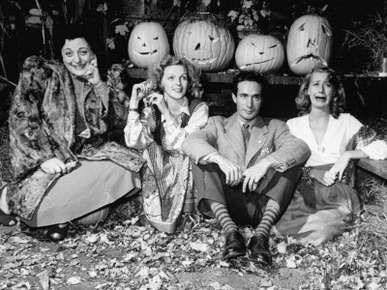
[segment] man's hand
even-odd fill
[[[242,192],[246,192],[247,188],[251,191],[255,191],[257,188],[260,180],[264,177],[268,170],[271,166],[271,162],[270,161],[266,159],[262,159],[260,162],[251,167],[250,167],[243,172],[243,176],[245,177],[243,183]]]
[[[242,178],[242,172],[240,167],[228,159],[223,156],[219,154],[215,154],[210,157],[209,161],[218,164],[219,167],[225,175],[226,180],[226,184],[231,186],[235,186],[240,183],[240,182]]]
[[[66,165],[59,159],[55,157],[53,158],[48,160],[44,162],[40,165],[40,167],[44,172],[48,174],[52,174],[59,173],[64,174],[68,173],[68,169]]]

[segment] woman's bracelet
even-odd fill
[[[311,176],[310,175],[311,167],[307,167],[303,166],[302,169],[302,175],[301,179],[307,182],[311,183],[313,180]]]
[[[101,80],[101,82],[95,85],[94,86],[97,91],[102,91],[106,89],[107,87],[107,85],[103,82]]]
[[[129,108],[129,113],[131,111],[135,112],[139,112],[138,108]]]

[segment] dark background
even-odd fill
[[[47,58],[60,59],[59,48],[56,43],[67,22],[82,22],[92,30],[95,37],[95,50],[98,56],[101,72],[105,72],[112,63],[128,62],[127,45],[131,30],[135,24],[147,20],[158,21],[163,25],[171,42],[174,30],[182,17],[199,10],[214,13],[221,22],[229,28],[237,42],[236,24],[231,22],[227,15],[229,11],[240,7],[241,0],[213,1],[206,7],[199,1],[180,0],[180,6],[174,6],[174,0],[65,0],[1,0],[0,5],[0,50],[3,66],[0,67],[0,121],[6,119],[6,110],[13,87],[9,82],[17,83],[20,68],[24,59],[31,55],[41,55]],[[379,0],[270,0],[266,1],[255,1],[257,6],[267,4],[271,13],[270,17],[260,19],[259,25],[262,33],[270,33],[280,39],[286,48],[287,32],[293,21],[304,14],[315,13],[327,18],[333,29],[333,48],[330,66],[344,74],[372,74],[374,69],[368,54],[360,49],[350,49],[345,41],[346,31],[357,31],[366,24],[369,18],[376,15],[385,16],[387,11],[387,1]],[[348,98],[348,110],[363,121],[386,114],[386,85],[384,79],[345,78],[345,82]],[[296,116],[297,112],[293,101],[299,85],[270,85],[261,114],[271,117],[276,117],[285,119]],[[229,115],[234,109],[229,93],[229,85],[220,83],[205,83],[206,100],[210,102],[212,114]],[[44,29],[40,17],[31,14],[31,9],[36,9],[38,3],[44,12],[44,20],[52,20],[52,25],[47,21]],[[125,25],[129,30],[123,35],[116,31],[117,25]],[[284,67],[276,74],[291,75],[285,60]],[[114,49],[109,48],[109,43],[113,39]],[[233,61],[229,69],[235,69]],[[45,42],[42,38],[44,30]]]

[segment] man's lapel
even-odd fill
[[[245,149],[244,140],[242,134],[241,127],[239,121],[237,117],[237,113],[234,113],[233,115],[226,120],[225,127],[225,136],[229,141],[233,147],[233,148],[241,158],[241,160],[245,160]],[[229,149],[232,150],[232,148]]]
[[[246,166],[248,165],[251,160],[261,149],[267,138],[268,129],[264,122],[262,118],[258,116],[252,128],[252,129],[249,142],[247,149],[246,156],[246,163],[245,161]]]

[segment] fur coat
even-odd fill
[[[110,118],[108,107],[112,100],[108,100],[117,94],[110,94],[108,86],[101,92],[85,82],[81,95],[77,95],[72,78],[67,70],[63,65],[53,61],[48,61],[33,55],[25,60],[13,98],[9,116],[11,159],[15,181],[8,186],[8,202],[13,212],[24,218],[30,219],[49,186],[61,174],[47,174],[40,169],[40,165],[47,160],[55,157],[61,160],[66,164],[75,164],[79,158],[94,160],[109,159],[137,173],[145,162],[140,156],[128,149],[113,142],[109,142],[106,137],[109,127],[107,122]],[[81,123],[88,133],[86,138],[80,137],[76,127]],[[77,109],[81,118],[77,117]]]

